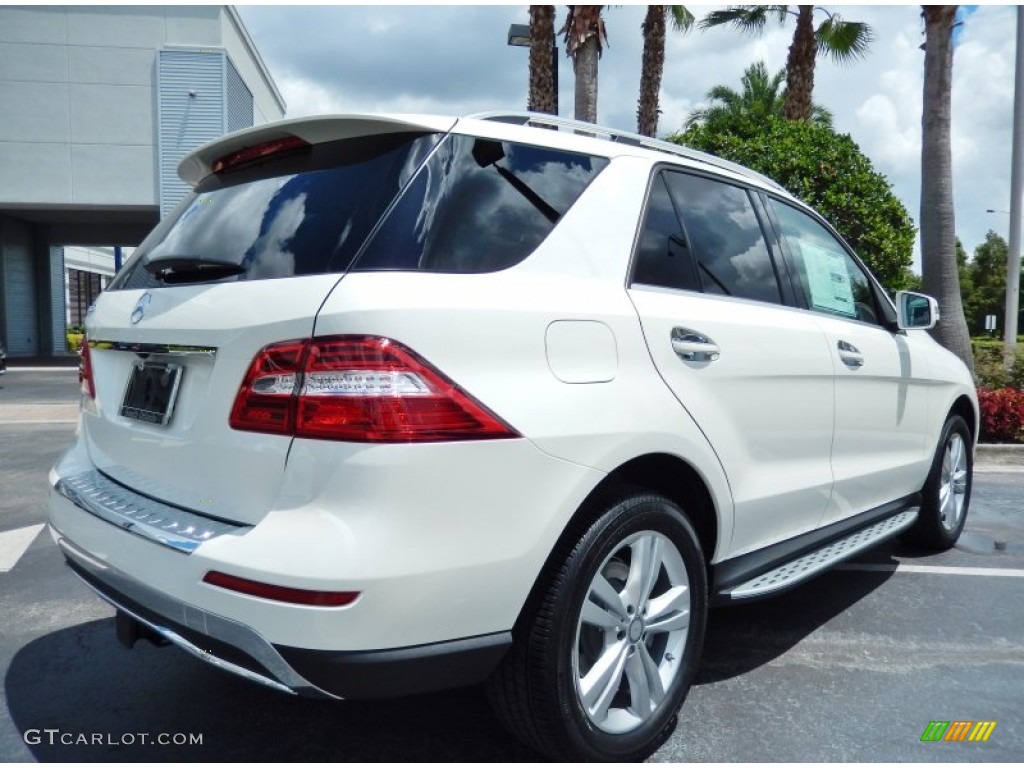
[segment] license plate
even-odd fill
[[[171,418],[182,374],[182,365],[145,362],[135,362],[125,392],[120,411],[121,416],[156,425],[166,425]]]

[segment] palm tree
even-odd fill
[[[787,92],[782,83],[786,76],[784,68],[771,77],[763,61],[758,61],[747,68],[741,79],[742,91],[738,92],[724,85],[715,86],[705,94],[711,104],[707,107],[698,109],[691,113],[683,126],[687,129],[698,124],[704,124],[712,130],[743,135],[756,133],[769,118],[784,118]],[[832,128],[833,114],[826,108],[817,104],[812,104],[810,122]]]
[[[770,18],[774,17],[782,25],[790,15],[796,17],[796,25],[786,64],[787,81],[786,120],[810,120],[811,113],[815,63],[819,51],[829,54],[836,63],[845,64],[864,56],[873,36],[871,29],[866,23],[843,21],[838,15],[818,6],[802,5],[794,7],[783,5],[757,6],[741,5],[710,13],[699,23],[702,29],[729,24],[745,33],[758,34],[763,32]],[[814,11],[822,11],[826,18],[815,29],[814,24]]]
[[[601,15],[604,5],[569,5],[565,24],[560,32],[564,34],[567,52],[573,61],[575,80],[575,119],[593,123],[597,121],[598,60],[607,41],[605,26]]]
[[[555,47],[555,32],[554,27],[555,7],[551,5],[529,5],[530,44],[529,65],[529,99],[528,110],[537,112],[557,114],[557,96],[552,52]]]
[[[684,33],[691,28],[695,20],[693,14],[684,6],[652,6],[649,7],[642,28],[644,42],[637,116],[638,122],[638,132],[643,135],[654,137],[656,133],[659,113],[659,92],[664,68],[665,48],[666,16],[671,15],[673,28]]]
[[[925,25],[925,46],[922,133],[920,238],[922,259],[923,289],[940,301],[942,320],[932,332],[937,341],[961,358],[973,373],[973,361],[969,336],[962,305],[955,246],[956,241],[952,189],[951,135],[951,89],[953,54],[952,34],[958,6],[927,6],[922,6]]]

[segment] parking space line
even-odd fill
[[[43,523],[0,533],[0,573],[5,573],[11,570],[26,551],[44,526]]]
[[[0,426],[35,424],[77,424],[78,418],[72,419],[23,419],[19,420],[15,419],[0,420]]]
[[[1024,569],[1006,568],[992,567],[994,568],[921,565],[900,563],[896,564],[860,563],[845,563],[837,566],[837,570],[850,571],[928,573],[944,575],[985,576],[1020,578],[1024,578]]]

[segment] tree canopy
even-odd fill
[[[909,286],[912,279],[910,271],[915,230],[912,219],[884,176],[878,173],[850,136],[837,134],[828,128],[811,123],[767,118],[756,135],[742,136],[698,125],[670,137],[671,141],[705,151],[742,164],[770,177],[825,216],[870,268],[890,292]]]
[[[961,272],[960,285],[963,298],[965,315],[971,335],[980,335],[985,333],[985,315],[996,315],[998,327],[1002,329],[1004,320],[1008,248],[1007,241],[991,229],[987,234],[984,242],[975,248],[973,259]],[[968,279],[964,280],[964,271]]]

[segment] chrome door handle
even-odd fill
[[[710,362],[720,359],[720,348],[708,337],[694,330],[680,327],[674,327],[671,333],[671,343],[674,351],[683,361],[702,362]]]
[[[837,344],[840,358],[846,365],[852,368],[858,368],[864,365],[865,359],[864,355],[853,345],[845,341],[840,340]]]

